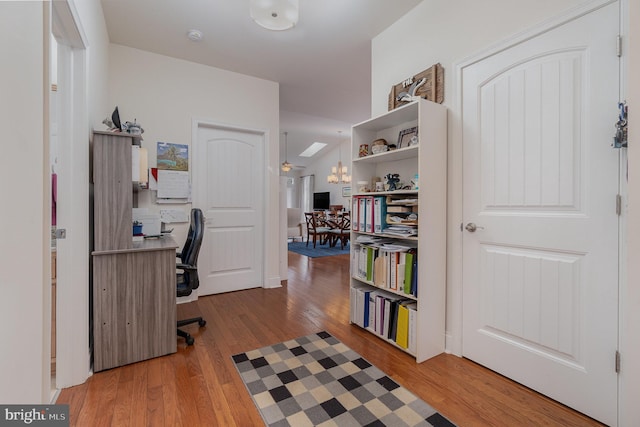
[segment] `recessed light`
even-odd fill
[[[195,41],[201,41],[203,37],[203,33],[202,32],[198,30],[192,29],[187,32],[187,36],[190,40]]]

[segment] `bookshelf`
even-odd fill
[[[399,174],[400,182],[405,184],[395,191],[357,192],[353,194],[352,208],[353,226],[351,238],[351,276],[350,283],[351,323],[363,327],[386,342],[399,348],[415,357],[418,363],[442,353],[445,347],[446,265],[447,111],[443,105],[420,99],[353,126],[352,131],[352,182],[371,181],[377,177],[384,179],[387,174]],[[391,234],[386,226],[386,214],[378,232],[361,228],[354,220],[361,200],[368,197],[379,198],[386,202],[386,208],[397,205],[402,207],[393,210],[417,214],[411,222],[398,213],[395,221],[416,224],[417,236]],[[384,238],[387,244],[411,247],[417,266],[417,275],[411,267],[395,278],[396,289],[392,289],[391,271],[398,273],[398,262],[406,268],[407,255],[399,255],[389,265],[385,257],[375,265],[376,255],[388,256],[389,251],[375,248],[376,244],[362,243],[363,238]],[[419,144],[400,147],[394,150],[358,158],[360,146],[384,137],[389,144],[397,144],[400,131],[418,127]],[[412,343],[398,342],[398,325],[393,319],[401,311],[406,317],[406,306],[410,315],[408,333],[413,335]],[[371,316],[364,300],[373,294],[382,306],[390,304],[391,308]],[[413,288],[400,288],[399,276],[404,286],[407,274],[413,277]],[[372,323],[379,313],[383,325]],[[370,257],[365,256],[363,265],[363,255],[370,247],[373,251]],[[417,173],[418,177],[417,190],[411,183]],[[391,331],[397,339],[389,339]],[[407,294],[405,290],[413,291],[415,295]],[[381,301],[378,295],[390,302]],[[362,318],[368,316],[369,322]],[[389,324],[384,328],[385,320]]]

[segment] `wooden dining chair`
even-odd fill
[[[350,228],[351,230],[350,217],[349,212],[344,212],[341,216],[337,223],[337,227],[334,228],[329,231],[330,235],[330,246],[335,246],[339,240],[341,243],[341,249],[344,249],[349,240],[350,236]]]
[[[307,241],[306,246],[308,246],[310,240],[313,236],[313,247],[316,248],[316,241],[319,240],[320,244],[324,244],[328,241],[330,228],[326,226],[324,222],[316,212],[305,212],[305,217],[307,228]]]

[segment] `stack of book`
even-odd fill
[[[412,247],[384,242],[379,242],[364,244],[360,242],[355,242],[352,254],[352,272],[356,278],[367,282],[379,288],[388,290],[401,295],[411,295],[417,298],[417,274],[418,270],[417,257],[417,249]]]
[[[373,233],[382,233],[386,225],[385,219],[387,214],[386,205],[386,198],[379,196],[354,196],[352,199],[352,215],[353,219],[351,223],[354,231]]]
[[[351,292],[351,322],[357,325],[367,329],[385,339],[393,342],[413,354],[416,352],[417,301],[403,298],[383,291],[362,287],[352,287]]]

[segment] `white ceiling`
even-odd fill
[[[111,42],[160,54],[208,65],[280,83],[280,132],[288,131],[288,160],[294,164],[305,165],[311,161],[296,156],[312,142],[319,141],[331,144],[322,153],[338,142],[338,130],[343,130],[344,139],[350,135],[350,126],[368,118],[370,114],[371,57],[370,40],[418,4],[422,0],[300,0],[300,18],[296,27],[288,31],[276,32],[264,29],[253,22],[249,15],[249,0],[101,0]],[[191,29],[198,29],[204,33],[203,41],[191,42],[185,34]]]

